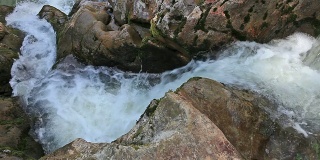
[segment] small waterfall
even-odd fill
[[[197,76],[210,78],[226,84],[252,90],[276,101],[280,105],[278,113],[292,117],[292,121],[288,124],[307,136],[316,130],[320,130],[319,120],[320,116],[320,75],[318,71],[304,64],[311,64],[307,58],[303,63],[304,58],[318,53],[313,53],[319,40],[301,33],[297,33],[285,39],[272,41],[268,44],[261,44],[253,42],[236,42],[225,50],[221,51],[221,55],[217,60],[192,61],[187,66],[160,74],[134,73],[124,72],[115,68],[86,66],[81,65],[72,57],[68,57],[53,70],[51,68],[55,61],[56,53],[55,34],[51,26],[44,20],[38,19],[36,15],[44,4],[50,4],[66,12],[70,11],[73,1],[59,0],[53,2],[40,0],[36,3],[32,2],[20,3],[12,14],[7,17],[8,24],[20,29],[27,33],[21,51],[20,59],[16,60],[12,68],[12,79],[10,83],[13,88],[13,94],[24,98],[26,112],[35,117],[34,133],[47,153],[51,152],[77,138],[82,138],[91,142],[110,142],[129,131],[134,126],[136,121],[143,112],[151,100],[162,97],[167,90],[174,90],[190,78]]]

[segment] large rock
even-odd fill
[[[320,1],[316,0],[305,1],[293,0],[279,1],[249,0],[233,1],[221,0],[189,1],[179,0],[177,1],[163,1],[158,12],[153,20],[156,25],[155,28],[169,39],[175,40],[182,46],[191,52],[189,54],[194,54],[200,51],[217,49],[222,45],[234,40],[246,40],[262,42],[267,42],[276,38],[283,38],[297,31],[304,32],[314,36],[319,36],[320,12],[316,6],[320,6]]]
[[[13,11],[13,7],[4,6],[0,6],[0,95],[3,95],[10,96],[12,92],[12,90],[9,84],[9,82],[11,78],[11,68],[15,58],[16,59],[17,59],[19,55],[20,48],[22,44],[24,38],[24,34],[22,32],[18,30],[4,25],[6,24],[5,17]]]
[[[98,66],[104,66],[117,67],[121,69],[137,72],[141,71],[152,72],[161,72],[185,65],[190,61],[190,56],[186,55],[182,48],[177,45],[172,41],[172,44],[168,42],[168,45],[177,47],[176,49],[172,49],[161,43],[151,37],[148,29],[140,25],[132,24],[121,24],[115,19],[113,19],[112,10],[105,3],[89,1],[81,1],[73,12],[75,12],[58,36],[58,59],[61,59],[70,54],[75,55],[81,62]]]
[[[79,159],[83,158],[88,159],[155,159],[189,159],[268,159],[319,159],[319,152],[320,146],[316,137],[310,136],[306,138],[291,127],[284,127],[280,119],[273,118],[270,114],[272,110],[275,111],[277,106],[263,97],[249,91],[234,88],[225,86],[215,81],[203,78],[193,78],[186,83],[175,92],[169,92],[162,99],[152,101],[136,125],[130,132],[111,143],[103,144],[92,144],[79,139],[49,155],[46,156],[42,159]]]
[[[46,19],[53,27],[55,31],[59,34],[61,29],[68,19],[67,15],[58,9],[52,6],[48,5],[44,5],[38,14],[39,18]]]
[[[37,159],[43,156],[43,151],[40,144],[34,141],[32,137],[28,133],[30,129],[30,123],[28,118],[20,107],[16,102],[17,100],[10,98],[4,98],[0,97],[0,159]]]

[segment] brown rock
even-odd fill
[[[106,11],[105,3],[88,1],[85,3],[79,3],[80,7],[65,26],[63,30],[58,37],[58,59],[61,59],[65,57],[69,54],[75,55],[81,62],[97,66],[104,66],[117,67],[121,69],[137,72],[141,71],[154,72],[161,72],[179,67],[185,65],[190,61],[190,57],[186,55],[184,49],[180,47],[177,43],[169,39],[162,39],[162,41],[155,40],[150,34],[149,29],[137,24],[125,24],[119,27],[117,20],[113,19],[111,14]]]
[[[30,125],[28,117],[24,113],[17,103],[14,102],[17,100],[10,98],[0,98],[0,159],[29,159],[31,158],[36,159],[43,156],[43,151],[40,144],[36,143],[28,133],[30,129]]]
[[[7,30],[4,24],[0,22],[0,40],[2,40],[7,33]]]
[[[199,79],[195,78],[190,80],[178,89],[177,93],[190,103],[202,113],[206,115],[211,121],[219,127],[226,137],[235,147],[245,159],[299,159],[299,157],[303,159],[319,159],[318,150],[318,137],[310,136],[306,138],[291,127],[285,126],[281,120],[273,118],[272,117],[277,114],[277,105],[260,96],[249,91],[241,90],[235,88],[224,86],[221,84],[208,79],[202,78]]]
[[[42,18],[47,20],[53,27],[56,32],[60,32],[60,31],[67,20],[68,20],[67,15],[62,12],[56,8],[52,6],[46,5],[45,4],[38,14],[39,18]]]
[[[11,13],[13,12],[14,8],[15,7],[3,5],[0,5],[0,22],[4,24],[6,24],[5,17]]]

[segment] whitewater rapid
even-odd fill
[[[192,61],[187,66],[160,74],[134,73],[124,72],[115,68],[84,66],[78,63],[73,57],[69,57],[62,62],[53,70],[51,68],[55,62],[56,54],[56,41],[55,33],[50,24],[36,16],[44,4],[49,4],[67,13],[70,11],[73,1],[60,0],[52,1],[41,0],[36,3],[30,2],[21,3],[16,7],[14,12],[6,18],[8,25],[18,28],[27,34],[22,46],[20,56],[15,62],[12,68],[12,79],[10,83],[13,89],[13,95],[22,97],[24,104],[24,108],[28,114],[34,118],[33,134],[40,142],[48,154],[79,137],[91,142],[111,142],[131,129],[152,99],[161,98],[167,91],[175,89],[192,77],[198,76],[210,78],[226,84],[252,90],[273,100],[279,104],[278,115],[285,114],[293,119],[286,124],[295,128],[306,136],[312,134],[312,130],[319,130],[320,92],[320,75],[316,67],[311,67],[307,65],[317,63],[312,61],[312,54],[320,53],[316,50],[320,40],[301,33],[297,33],[285,39],[273,41],[267,44],[261,44],[253,42],[236,42],[223,51],[217,60]]]

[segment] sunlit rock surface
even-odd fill
[[[286,159],[303,158],[314,159],[318,158],[319,145],[314,137],[305,138],[302,134],[297,133],[293,128],[282,128],[279,124],[280,119],[271,119],[269,115],[269,110],[274,109],[275,105],[264,98],[251,92],[243,90],[239,90],[231,87],[227,87],[215,81],[203,78],[193,78],[186,83],[175,92],[168,92],[162,99],[152,101],[150,105],[132,130],[112,143],[98,144],[89,143],[79,139],[58,150],[53,153],[46,156],[42,159],[66,158],[75,159],[91,158],[96,159],[167,159],[179,158],[177,159],[204,159],[208,158],[215,159]]]

